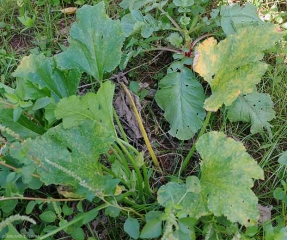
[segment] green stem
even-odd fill
[[[91,211],[93,214],[95,209],[92,210],[90,211],[85,213],[80,216],[75,218],[69,222],[48,233],[46,235],[38,237],[37,240],[42,240],[54,235],[64,229],[74,224],[79,221],[80,221],[91,214]],[[96,208],[98,210],[100,210],[107,207],[107,204],[104,204]]]
[[[139,196],[144,202],[143,189],[142,185],[143,179],[143,178],[141,174],[140,170],[137,164],[134,160],[134,159],[129,152],[125,147],[120,141],[117,141],[117,142],[128,158],[133,166],[137,176],[137,187],[139,191]]]
[[[208,124],[209,124],[209,122],[212,112],[208,112],[207,116],[204,122],[200,132],[199,133],[197,137],[197,139],[195,143],[193,145],[191,149],[185,159],[179,172],[179,177],[183,172],[183,170],[184,172],[188,164],[196,149],[196,144],[198,140],[204,133]]]
[[[164,16],[165,14],[166,16],[176,28],[178,31],[182,33],[183,31],[184,33],[184,30],[180,28],[180,27],[177,23],[169,14],[169,13],[164,10],[160,7],[161,8],[158,8]]]
[[[113,145],[114,147],[113,154],[115,154],[115,155],[122,165],[123,165],[124,169],[125,172],[128,177],[131,176],[131,172],[126,159],[120,148],[115,144]]]
[[[110,169],[104,165],[102,164],[100,164],[101,168],[109,174],[115,177],[117,177],[117,175]]]
[[[128,142],[128,139],[126,134],[121,123],[117,114],[114,108],[113,109],[113,115],[116,122],[119,128],[119,130],[123,139],[127,142]]]
[[[148,196],[152,196],[152,192],[153,193],[150,187],[149,181],[147,168],[145,164],[142,166],[144,181],[144,186],[145,192]]]
[[[142,168],[143,172],[144,182],[145,189],[145,193],[149,196],[153,195],[152,194],[151,188],[150,187],[148,175],[147,170],[147,168],[145,164],[143,164]],[[126,142],[120,139],[118,139],[122,144],[126,146],[130,149],[136,154],[138,155],[140,154],[133,146]]]

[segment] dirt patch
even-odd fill
[[[31,42],[31,38],[27,36],[23,35],[14,35],[10,41],[11,42],[9,42],[13,50],[18,53],[23,53],[27,52],[29,48],[31,48],[32,43]]]

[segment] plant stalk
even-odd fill
[[[90,211],[85,213],[80,216],[75,218],[69,222],[48,233],[46,235],[38,237],[37,240],[42,240],[54,235],[60,231],[74,224],[79,221],[80,221],[86,217],[92,212],[93,214],[94,210],[94,209]],[[95,209],[100,210],[107,207],[107,204],[104,204],[100,206]]]
[[[8,164],[3,161],[0,160],[0,165],[4,166],[16,172],[19,172],[21,170],[19,169],[14,167]],[[40,178],[40,176],[36,174],[32,174],[30,175],[36,178]],[[1,157],[0,159],[2,159]]]
[[[122,88],[123,88],[127,95],[129,99],[132,106],[133,111],[137,120],[140,130],[142,134],[148,150],[151,156],[153,162],[156,167],[162,172],[162,170],[155,154],[153,150],[144,127],[140,116],[138,112],[135,104],[131,94],[130,93],[126,86],[122,83],[121,84]]]
[[[212,112],[208,112],[208,113],[202,127],[200,132],[199,133],[195,142],[190,150],[188,154],[184,160],[182,166],[179,171],[179,176],[184,172],[188,164],[196,149],[196,144],[199,139],[204,133],[209,122]]]
[[[118,143],[121,148],[124,152],[132,164],[134,168],[137,178],[137,187],[139,191],[139,195],[140,199],[141,199],[145,202],[144,196],[143,193],[143,188],[142,186],[143,178],[141,174],[140,170],[137,164],[134,160],[130,153],[128,151],[123,144],[119,141],[118,142]]]
[[[115,108],[113,108],[113,112],[114,118],[119,128],[119,130],[123,139],[127,142],[128,142],[127,136],[125,132],[124,131],[123,127],[115,110]]]
[[[127,176],[130,176],[131,174],[131,169],[130,171],[128,163],[123,153],[119,147],[115,144],[114,144],[112,149],[113,153],[123,166],[124,168],[124,170]]]
[[[142,169],[144,181],[144,185],[145,193],[149,196],[151,196],[152,195],[152,191],[150,187],[149,181],[147,168],[145,164],[143,164]],[[119,141],[124,145],[131,149],[134,153],[138,155],[139,154],[140,154],[133,146],[126,142],[121,139],[118,139],[118,141]]]

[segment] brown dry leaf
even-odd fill
[[[134,114],[132,110],[132,106],[130,104],[128,97],[122,89],[121,88],[117,96],[114,103],[115,109],[118,115],[128,126],[124,126],[125,129],[128,135],[132,138],[142,138],[142,136],[136,119]],[[141,109],[139,98],[139,97],[130,92],[133,97],[136,106],[138,110],[139,113]]]
[[[61,12],[68,15],[73,14],[77,11],[77,7],[67,7],[69,8],[65,8],[59,11],[61,11]]]
[[[258,208],[260,216],[258,222],[260,225],[265,222],[271,220],[271,211],[273,207],[271,206],[263,206],[259,204],[258,203]]]

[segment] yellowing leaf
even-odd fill
[[[68,15],[73,14],[77,11],[77,7],[67,7],[69,8],[65,8],[59,11],[61,11],[61,12]]]
[[[252,225],[256,224],[259,217],[258,207],[257,209],[258,199],[251,189],[253,186],[253,179],[264,179],[263,171],[256,162],[246,151],[242,143],[226,137],[222,132],[210,132],[201,136],[196,145],[197,150],[203,159],[201,165],[201,194],[208,199],[207,202],[208,209],[216,216],[224,215],[232,222],[238,222],[246,226]]]
[[[210,38],[206,40],[198,46],[193,66],[194,71],[198,73],[210,84],[212,91],[212,95],[205,100],[204,106],[207,111],[216,111],[224,104],[228,106],[232,104],[236,100],[240,93],[246,94],[252,92],[256,84],[259,83],[262,76],[265,72],[268,65],[260,61],[263,57],[263,51],[273,46],[275,42],[279,40],[282,36],[282,34],[276,26],[271,24],[265,24],[256,27],[252,26],[239,29],[234,35],[230,35],[224,40],[219,43],[213,38]]]

